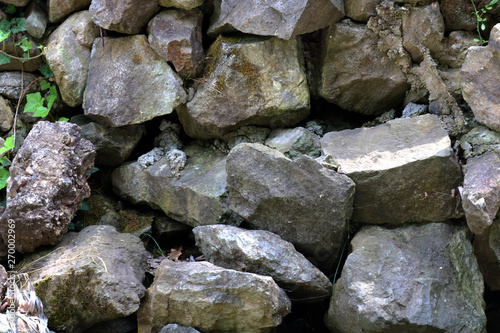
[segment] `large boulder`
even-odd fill
[[[432,223],[423,225],[409,225],[396,228],[387,228],[379,226],[364,226],[351,241],[352,252],[347,259],[340,279],[336,282],[326,321],[332,332],[486,332],[485,303],[483,299],[484,285],[465,227],[444,223]]]
[[[93,22],[89,11],[81,11],[71,16],[60,25],[49,37],[45,51],[45,55],[47,62],[54,73],[54,77],[58,86],[61,97],[66,104],[73,107],[80,105],[83,101],[83,97],[87,76],[90,61],[91,49],[94,39],[99,35],[99,29]]]
[[[185,131],[191,137],[202,139],[215,138],[245,125],[257,125],[273,127],[284,127],[293,126],[308,115],[310,106],[308,85],[303,66],[303,59],[297,39],[287,41],[276,38],[226,38],[220,37],[214,42],[209,51],[207,57],[211,62],[207,65],[204,76],[193,99],[185,106],[179,107],[177,111]]]
[[[127,316],[137,311],[146,289],[143,285],[148,254],[142,242],[138,237],[131,234],[119,233],[111,226],[90,226],[77,233],[67,234],[61,243],[48,254],[38,258],[25,266],[24,270],[28,272],[37,294],[42,301],[45,315],[49,318],[49,327],[69,333],[77,333],[82,331],[96,323]]]
[[[80,207],[82,201],[90,195],[90,188],[86,181],[86,174],[94,164],[95,152],[92,143],[81,137],[79,126],[65,122],[52,123],[44,121],[40,121],[34,126],[13,160],[10,169],[10,178],[7,189],[7,206],[1,218],[0,225],[0,232],[6,243],[8,239],[8,221],[15,221],[15,240],[16,250],[22,253],[32,251],[42,245],[56,245],[67,231],[73,216]]]
[[[328,102],[333,103],[346,110],[371,115],[378,115],[402,104],[406,92],[409,88],[406,77],[400,68],[383,53],[379,50],[377,35],[364,24],[354,23],[350,20],[345,20],[328,27],[324,34],[322,45],[322,54],[316,78],[319,96],[325,98]]]
[[[412,118],[396,119],[375,127],[326,133],[321,142],[324,155],[329,155],[339,166],[340,172],[350,177],[356,184],[353,218],[359,222],[376,224],[418,222],[439,222],[459,215],[458,187],[462,180],[461,170],[454,153],[450,146],[450,139],[436,116],[429,114]]]
[[[277,235],[267,231],[259,230],[250,230],[224,225],[211,225],[209,226],[200,226],[193,229],[197,245],[205,256],[206,259],[215,265],[230,269],[258,274],[272,277],[280,287],[287,291],[289,296],[294,299],[315,302],[331,296],[332,285],[327,277],[301,254],[295,250],[292,244],[284,240]]]
[[[168,323],[175,323],[186,326],[191,326],[203,331],[232,332],[269,332],[271,328],[279,325],[284,317],[290,312],[291,304],[284,291],[278,287],[272,278],[219,267],[207,262],[174,262],[165,259],[157,269],[153,283],[147,291],[145,300],[141,305],[138,314],[138,333],[155,333]]]
[[[158,116],[171,113],[175,107],[186,101],[186,94],[182,86],[182,80],[174,73],[165,60],[149,46],[146,35],[136,35],[127,37],[95,39],[92,49],[90,65],[84,95],[83,108],[87,116],[104,125],[115,127],[141,123]]]
[[[70,14],[84,8],[88,7],[91,3],[92,0],[47,0],[48,14],[49,22],[53,23],[57,22],[61,20]]]
[[[229,207],[243,218],[253,227],[273,232],[295,245],[295,247],[312,261],[324,268],[331,268],[338,257],[347,236],[348,222],[351,216],[354,193],[354,184],[348,177],[323,167],[319,162],[305,155],[293,161],[278,151],[260,144],[240,144],[233,149],[228,156],[226,169],[229,192]]]
[[[296,36],[318,30],[328,26],[344,17],[344,4],[343,0],[318,0],[314,1],[302,0],[290,2],[279,0],[268,1],[256,0],[252,0],[241,2],[234,0],[218,0],[214,2],[214,13],[211,19],[211,25],[208,31],[209,36],[214,37],[220,34],[237,31],[249,34],[269,36],[274,36],[284,39],[290,39]]]

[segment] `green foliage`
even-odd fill
[[[49,90],[48,94],[44,98],[40,92],[33,93],[25,95],[27,102],[24,108],[24,113],[33,113],[33,117],[40,117],[44,118],[48,115],[52,106],[58,95],[56,86],[49,83],[43,80],[40,85],[42,90]]]
[[[45,64],[39,68],[39,70],[42,74],[42,75],[48,79],[55,77],[53,72],[48,64]]]
[[[16,7],[12,4],[7,4],[6,11],[5,9],[6,13],[10,14],[14,14],[16,11]]]
[[[3,147],[0,147],[0,155],[3,155],[0,159],[0,189],[4,189],[7,185],[7,181],[10,175],[9,170],[8,172],[7,168],[10,164],[10,162],[7,157],[3,154],[7,153],[10,150],[14,148],[13,136],[9,136],[5,141]]]
[[[491,0],[491,2],[479,10],[477,9],[475,5],[474,0],[471,0],[474,10],[474,14],[476,15],[477,23],[477,31],[479,38],[475,38],[474,41],[478,42],[482,45],[488,44],[488,40],[483,39],[481,32],[485,30],[486,26],[485,22],[487,21],[487,17],[485,17],[488,11],[492,10],[493,6],[500,0]]]

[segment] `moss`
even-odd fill
[[[226,76],[224,75],[220,75],[215,78],[214,88],[219,92],[223,92],[226,86],[225,84]]]
[[[155,216],[155,212],[150,212],[142,213],[138,211],[134,210],[123,210],[119,212],[120,220],[120,224],[123,229],[123,233],[133,233],[151,225],[153,221]]]

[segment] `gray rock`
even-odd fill
[[[93,22],[89,11],[81,11],[71,16],[62,23],[49,37],[45,51],[46,60],[52,70],[62,98],[64,102],[70,106],[74,107],[82,104],[84,92],[90,60],[92,43],[99,34],[99,29]]]
[[[20,97],[22,92],[21,89],[21,84],[24,87],[28,87],[31,82],[37,79],[38,76],[30,73],[24,73],[24,77],[21,72],[0,72],[0,94],[7,98],[12,99],[17,101]],[[40,90],[40,87],[38,83],[35,83],[30,86],[26,92],[26,94],[35,92]]]
[[[167,150],[178,149],[182,149],[183,144],[179,136],[181,132],[182,127],[178,124],[170,121],[162,120],[159,128],[161,132],[155,139],[154,142],[155,146]]]
[[[205,256],[208,261],[218,266],[239,271],[248,272],[272,277],[277,284],[286,291],[294,299],[316,302],[330,296],[332,289],[332,284],[325,275],[294,248],[292,244],[284,240],[277,235],[267,231],[259,230],[248,230],[226,225],[212,225],[208,226],[200,226],[193,229],[197,245]]]
[[[344,4],[343,0],[319,0],[312,2],[306,0],[302,0],[290,2],[279,0],[268,1],[254,0],[246,1],[242,3],[236,0],[218,0],[214,2],[214,13],[211,19],[211,25],[208,30],[209,36],[214,37],[229,32],[239,31],[249,34],[269,36],[274,36],[287,40],[299,35],[315,31],[328,26],[334,22],[338,21],[344,17]]]
[[[9,4],[12,4],[18,7],[22,7],[26,5],[30,0],[3,0],[2,2]]]
[[[206,57],[213,62],[206,67],[204,77],[193,99],[184,106],[178,108],[177,113],[186,133],[192,137],[200,139],[215,138],[245,125],[254,125],[270,127],[284,127],[293,126],[309,114],[310,103],[306,77],[303,67],[303,60],[297,39],[287,41],[276,38],[258,39],[253,37],[239,38],[225,38],[220,37],[212,45]]]
[[[462,77],[462,89],[463,97],[471,108],[477,121],[497,131],[500,131],[500,91],[494,87],[500,75],[500,55],[496,50],[495,45],[500,43],[500,24],[496,24],[491,32],[490,39],[493,45],[484,47],[470,47],[462,67],[461,73]]]
[[[138,165],[141,169],[145,169],[151,166],[161,159],[165,154],[165,149],[164,149],[156,147],[147,153],[140,156],[137,161]]]
[[[463,157],[466,159],[476,156],[480,155],[488,151],[496,151],[500,152],[500,132],[495,131],[488,128],[484,126],[475,126],[467,133],[458,139],[455,144],[455,149],[458,149],[459,144],[463,150]]]
[[[22,253],[30,252],[42,245],[54,245],[58,243],[66,232],[75,212],[79,209],[82,201],[90,195],[90,188],[86,181],[86,174],[94,164],[95,152],[93,145],[87,140],[81,138],[79,126],[65,122],[52,123],[40,120],[33,128],[16,155],[10,167],[10,178],[7,188],[7,206],[1,218],[0,232],[7,243],[8,227],[7,221],[11,219],[15,221],[16,237],[16,250]]]
[[[130,234],[118,233],[112,226],[89,226],[77,234],[71,233],[64,237],[63,241],[51,252],[26,265],[24,269],[30,273],[30,278],[44,306],[44,312],[48,318],[50,327],[70,333],[77,333],[99,322],[106,321],[130,315],[138,310],[141,298],[145,295],[145,288],[142,283],[145,277],[146,262],[148,254],[139,238]]]
[[[482,234],[474,236],[474,252],[478,261],[481,271],[482,272],[486,283],[492,292],[500,290],[500,219],[496,218],[490,227],[485,230]]]
[[[272,278],[250,273],[245,273],[219,267],[207,262],[173,262],[169,260],[163,260],[156,272],[155,279],[151,287],[147,290],[146,297],[138,312],[138,333],[154,333],[168,323],[177,323],[184,326],[191,326],[203,331],[238,332],[269,332],[271,328],[278,326],[291,309],[291,304],[284,291],[279,288]]]
[[[500,153],[487,152],[480,156],[469,159],[465,168],[465,173],[462,197],[462,204],[469,228],[474,234],[481,234],[492,225],[494,219],[500,207]]]
[[[422,115],[426,113],[429,106],[424,104],[408,103],[405,107],[402,112],[402,118],[405,118],[418,116]]]
[[[155,14],[159,8],[157,0],[143,0],[139,1],[131,0],[92,0],[89,10],[95,23],[99,26],[105,29],[127,34],[136,34],[140,32],[142,27],[144,27],[147,23]]]
[[[376,7],[380,2],[382,0],[344,0],[346,16],[351,19],[357,21],[364,22],[368,21],[371,16],[377,16]]]
[[[11,105],[9,101],[1,96],[0,97],[0,131],[2,132],[6,132],[10,130],[12,128],[14,119],[14,113]]]
[[[189,10],[200,6],[203,4],[204,0],[158,0],[159,5],[165,7],[171,7],[178,8],[186,10]]]
[[[483,279],[475,258],[465,228],[444,223],[433,223],[424,225],[411,225],[394,228],[385,228],[378,226],[366,226],[359,231],[351,242],[352,252],[348,257],[340,278],[335,285],[334,293],[327,316],[326,323],[333,332],[486,332],[486,323]]]
[[[214,139],[213,143],[216,148],[227,154],[236,146],[241,143],[259,143],[263,144],[271,131],[270,129],[262,127],[248,126],[244,126],[234,131],[224,134],[220,138]]]
[[[100,38],[95,39],[92,49],[90,66],[85,89],[83,107],[87,116],[104,125],[115,127],[141,123],[158,116],[171,113],[175,107],[186,101],[186,94],[182,86],[182,81],[171,69],[163,58],[153,51],[144,35],[134,35],[134,36],[115,38],[104,38],[104,49]]]
[[[186,327],[181,325],[175,324],[168,324],[161,329],[160,333],[199,333],[199,331],[191,327]]]
[[[347,19],[341,22],[331,25],[326,31],[323,39],[322,56],[317,77],[318,95],[346,110],[371,115],[377,115],[400,105],[409,86],[401,69],[384,54],[377,47],[378,40],[376,34],[363,24],[356,24]],[[339,62],[343,66],[338,66]]]
[[[271,132],[265,144],[270,147],[276,149],[282,153],[287,157],[291,159],[295,159],[303,155],[307,155],[313,157],[318,157],[321,153],[321,144],[318,136],[307,129],[302,127],[297,127],[292,129],[278,129]]]
[[[307,156],[302,156],[293,161],[285,157],[281,152],[259,144],[240,144],[234,148],[228,156],[226,169],[229,192],[229,207],[246,220],[253,227],[274,232],[286,240],[294,244],[296,248],[310,260],[325,268],[331,268],[339,255],[347,235],[348,222],[351,216],[354,193],[354,183],[347,177],[325,168],[317,161]]]
[[[38,4],[34,3],[30,5],[25,15],[25,19],[26,31],[33,37],[38,38],[42,38],[45,32],[48,23],[48,19],[47,15]]]
[[[48,14],[49,22],[53,23],[57,22],[61,20],[70,14],[87,7],[90,5],[92,0],[47,0]]]
[[[462,177],[461,171],[453,151],[450,146],[450,140],[446,132],[441,126],[437,117],[433,115],[424,115],[412,118],[397,119],[375,127],[326,133],[321,142],[323,154],[328,155],[340,165],[340,171],[350,177],[356,184],[353,218],[360,222],[373,224],[419,222],[437,222],[461,215],[458,210],[457,186],[461,183]]]
[[[153,18],[148,25],[148,39],[151,46],[154,50],[166,60],[172,63],[176,72],[183,78],[194,78],[198,76],[203,68],[204,52],[202,42],[202,29],[203,13],[199,10],[195,9],[190,11],[174,10],[164,10]]]

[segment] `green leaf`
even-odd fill
[[[12,136],[7,137],[4,143],[4,147],[6,147],[8,149],[13,149],[15,146],[13,139],[14,141],[14,135],[10,135]]]
[[[47,101],[47,107],[49,110],[51,109],[54,102],[57,98],[58,97],[57,90],[56,86],[54,85],[50,87],[50,92],[48,96],[46,97]]]
[[[24,35],[22,39],[19,43],[18,41],[18,44],[24,52],[27,52],[32,49],[32,42],[28,40],[29,39],[25,36]]]
[[[6,64],[10,63],[11,59],[11,58],[6,55],[2,53],[0,53],[0,65]]]
[[[8,158],[6,157],[8,156],[2,156],[4,157],[0,158],[0,163],[3,167],[7,167],[11,164]]]
[[[100,168],[98,168],[94,166],[93,166],[91,170],[90,168],[89,172],[88,170],[86,174],[88,176],[100,170],[98,169]]]
[[[40,83],[41,90],[45,90],[50,88],[50,83],[45,80],[42,80]]]
[[[485,23],[481,24],[481,30],[485,30],[486,28],[485,24],[483,24]]]
[[[16,11],[16,7],[12,4],[7,4],[6,11],[9,14],[14,14]]]
[[[13,34],[15,34],[19,32],[26,31],[26,29],[25,18],[19,17],[17,18],[13,18],[11,21],[11,30]]]
[[[9,31],[0,30],[0,42],[4,41],[6,39],[10,36],[11,33],[9,29]]]
[[[65,117],[61,117],[57,120],[59,121],[68,122],[69,120],[69,119]]]
[[[54,73],[53,72],[48,64],[45,64],[39,68],[39,70],[45,77],[49,79],[50,78],[54,77]]]
[[[2,189],[6,187],[7,185],[7,181],[10,175],[10,172],[7,170],[2,168],[1,170],[0,168],[0,189]]]
[[[26,95],[26,98],[27,102],[24,108],[24,112],[27,113],[31,112],[35,112],[38,107],[43,106],[44,99],[42,97],[40,92],[35,92],[37,93],[31,93]]]
[[[488,5],[488,6],[492,6],[498,2],[500,0],[492,0]]]
[[[39,117],[43,118],[47,116],[49,114],[50,110],[50,109],[44,106],[38,106],[34,112],[33,115],[35,117]]]
[[[86,211],[90,210],[90,208],[87,202],[83,201],[82,201],[80,209],[82,211]]]

